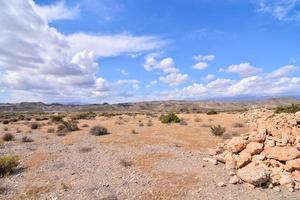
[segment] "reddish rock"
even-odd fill
[[[264,151],[263,151],[267,158],[275,159],[281,161],[286,161],[296,159],[300,157],[300,152],[297,148],[289,146],[284,146],[282,147],[276,146],[274,147],[265,147]]]
[[[287,161],[285,165],[284,169],[289,172],[296,170],[300,170],[300,158],[297,159],[293,160],[291,160]]]
[[[246,166],[245,167],[238,170],[237,175],[240,179],[246,182],[256,186],[259,186],[269,180],[269,176],[267,172],[264,167],[260,166],[255,166],[255,164],[251,163]]]
[[[244,151],[252,155],[258,154],[262,152],[263,150],[264,145],[262,143],[256,142],[250,142],[246,147],[246,149]]]
[[[243,138],[237,137],[232,138],[229,142],[228,141],[227,148],[228,150],[233,153],[238,153],[245,149],[246,145],[247,145],[247,141],[242,139]]]

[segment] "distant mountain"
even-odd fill
[[[213,109],[219,111],[228,111],[243,110],[247,109],[265,107],[269,108],[277,106],[287,105],[300,103],[298,98],[289,98],[247,99],[219,99],[209,100],[195,101],[197,100],[189,101],[151,101],[147,102],[127,103],[110,104],[106,103],[102,104],[62,104],[58,103],[46,104],[42,102],[32,102],[10,103],[0,103],[0,111],[28,112],[39,111],[49,112],[76,111],[86,111],[109,112],[205,112]]]

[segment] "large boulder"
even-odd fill
[[[293,160],[291,160],[287,161],[285,165],[284,169],[289,172],[296,170],[300,170],[300,158],[297,159]]]
[[[244,151],[242,151],[236,159],[236,167],[239,168],[243,167],[249,163],[251,162],[251,154],[248,153]]]
[[[246,147],[246,149],[244,151],[252,155],[258,154],[262,152],[263,150],[264,145],[262,143],[256,142],[250,142]]]
[[[264,151],[263,151],[267,158],[275,159],[281,161],[286,161],[295,159],[300,158],[300,151],[295,147],[290,146],[286,146],[278,147],[280,146],[277,146],[273,147],[265,147]]]
[[[228,150],[233,153],[238,153],[245,149],[245,148],[247,145],[247,141],[239,137],[235,137],[231,139],[227,144],[227,150]]]
[[[256,186],[259,186],[265,183],[269,180],[269,175],[263,166],[257,165],[257,166],[253,163],[251,163],[246,166],[245,167],[238,170],[237,175],[239,178],[245,182],[249,183]]]

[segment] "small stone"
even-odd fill
[[[296,190],[292,187],[288,189],[290,192],[294,192]]]
[[[218,182],[217,186],[218,184],[218,187],[225,187],[227,185],[223,182]]]
[[[277,186],[276,186],[272,189],[275,191],[280,192],[282,190]]]
[[[235,175],[233,176],[231,176],[229,182],[231,184],[237,184],[239,182],[239,178]]]

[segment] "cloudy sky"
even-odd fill
[[[83,103],[124,102],[151,100],[229,98],[272,96],[300,96],[300,0],[142,0],[70,0],[66,1],[34,0],[11,0],[9,1],[0,1],[0,102],[39,101],[48,102],[79,102]]]

